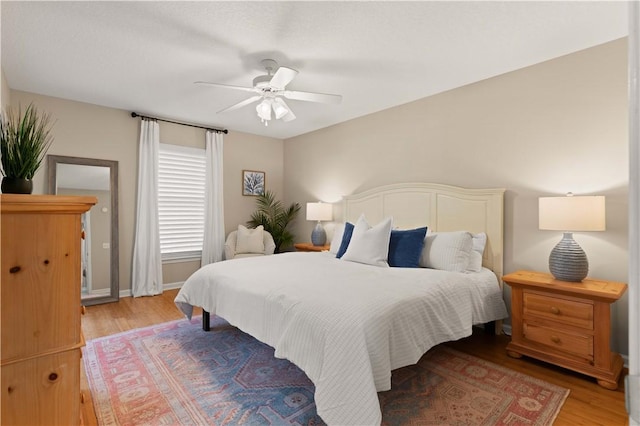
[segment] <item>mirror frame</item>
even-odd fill
[[[49,194],[56,195],[56,186],[57,164],[68,164],[107,167],[110,169],[111,213],[110,270],[111,278],[110,294],[106,296],[92,298],[82,299],[82,304],[87,306],[104,303],[115,302],[119,301],[119,238],[118,215],[118,161],[66,156],[51,155],[47,155],[48,179],[48,190]]]

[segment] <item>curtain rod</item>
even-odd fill
[[[207,127],[181,122],[174,121],[160,118],[143,115],[137,114],[136,112],[132,112],[130,116],[134,118],[139,117],[143,119],[149,119],[166,122],[180,125],[192,127],[199,128],[216,132],[221,133],[228,134],[228,129],[223,129]]]

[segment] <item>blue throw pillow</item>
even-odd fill
[[[354,228],[354,226],[351,222],[346,222],[340,247],[336,255],[337,258],[341,258],[345,253],[347,249],[351,239]]]
[[[392,230],[389,246],[388,262],[391,267],[396,267],[419,268],[419,261],[424,244],[424,239],[428,228],[424,227],[411,230]]]

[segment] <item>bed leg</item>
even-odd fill
[[[484,324],[484,330],[485,334],[491,335],[495,335],[496,333],[496,325],[495,321],[492,321]]]
[[[204,310],[203,309],[202,318],[202,327],[204,331],[210,331],[210,313]]]

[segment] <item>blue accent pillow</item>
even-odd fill
[[[394,267],[419,268],[419,261],[424,244],[424,239],[427,231],[427,227],[410,230],[392,230],[390,238],[388,260],[389,266]]]
[[[341,258],[345,253],[347,249],[351,239],[354,228],[354,226],[351,222],[346,222],[340,247],[336,255],[337,258]]]

